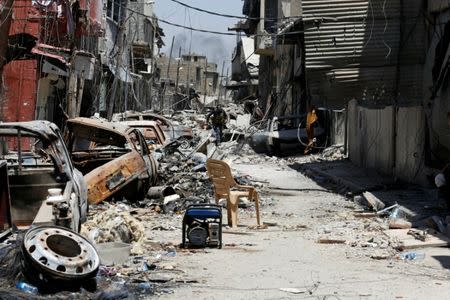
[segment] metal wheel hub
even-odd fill
[[[41,226],[29,230],[26,234],[24,240],[24,254],[30,261],[33,266],[41,273],[47,274],[54,278],[63,279],[83,279],[92,277],[96,275],[99,265],[99,257],[95,248],[86,238],[76,233],[65,228],[52,226]]]

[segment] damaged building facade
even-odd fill
[[[448,10],[447,1],[355,1],[332,0],[326,3],[310,0],[246,0],[243,6],[243,12],[249,19],[238,23],[234,29],[255,38],[255,53],[259,55],[258,99],[260,107],[269,115],[282,116],[306,113],[310,107],[319,107],[329,111],[332,139],[334,143],[346,143],[350,159],[357,165],[406,181],[427,184],[428,168],[442,168],[448,161],[448,144],[444,132],[448,132],[448,100],[446,96],[448,41],[445,36]]]
[[[207,56],[193,53],[189,54],[182,54],[180,48],[177,55],[181,54],[181,57],[169,57],[162,53],[157,60],[157,65],[158,71],[161,77],[160,96],[160,103],[167,109],[170,102],[170,108],[183,108],[188,107],[192,104],[185,105],[190,101],[184,101],[192,98],[192,94],[200,95],[200,105],[203,105],[206,97],[209,99],[218,95],[219,91],[219,77],[218,67],[216,63],[209,61]]]
[[[158,26],[153,15],[152,8],[141,9],[132,5],[136,10],[127,8],[127,1],[79,1],[71,2],[25,1],[4,1],[6,9],[9,3],[13,5],[6,20],[10,22],[3,74],[4,83],[1,107],[1,119],[5,121],[26,121],[40,119],[52,121],[61,127],[66,119],[78,116],[89,116],[95,113],[100,113],[107,117],[129,105],[143,108],[151,103],[151,92],[142,92],[142,85],[151,86],[153,71],[152,59],[162,45],[162,31]],[[131,26],[139,27],[130,38]],[[126,95],[132,95],[128,101]],[[114,91],[110,96],[108,91]],[[146,47],[141,46],[146,43]]]

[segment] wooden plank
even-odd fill
[[[399,241],[399,248],[404,249],[413,249],[431,247],[450,247],[450,238],[447,237],[435,231],[429,232],[428,236],[426,241],[421,241],[416,239],[412,236],[408,235],[409,229],[393,229],[384,231],[385,234],[394,240]]]
[[[346,242],[346,240],[330,239],[326,238],[322,238],[317,241],[317,243],[322,244],[345,244]]]
[[[380,216],[376,213],[366,212],[362,212],[364,213],[354,213],[354,216],[357,218],[375,218]]]

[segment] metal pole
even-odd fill
[[[222,87],[223,87],[222,83],[224,71],[225,64],[225,60],[224,59],[222,67],[221,74],[219,81],[219,91],[217,104],[220,104],[221,97],[222,91]]]
[[[170,70],[171,62],[173,51],[173,47],[175,39],[175,36],[173,36],[172,42],[170,50],[170,54],[168,63],[167,72],[167,76],[165,77],[170,78]]]
[[[170,84],[170,69],[172,57],[173,51],[173,47],[175,39],[175,36],[173,36],[170,50],[170,54],[168,64],[167,71],[166,82],[164,88],[163,94],[161,100],[161,108],[160,106],[161,111],[164,110],[164,100],[167,89],[167,84],[171,85]]]
[[[179,48],[179,52],[177,68],[176,82],[175,93],[178,93],[179,77],[180,68],[181,56],[181,47]]]
[[[191,59],[191,55],[192,37],[192,32],[191,30],[191,34],[189,46],[189,51],[188,55],[189,59],[188,64],[187,78],[186,85],[187,96],[190,98],[190,77]]]
[[[226,86],[228,86],[228,82],[229,68],[227,68],[226,78],[225,82],[224,95],[224,99],[226,99],[226,93],[227,89],[226,91]]]
[[[207,86],[207,75],[208,61],[206,57],[205,59],[205,63],[204,80],[204,96],[203,107],[207,106],[206,105]]]

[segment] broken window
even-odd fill
[[[107,17],[111,19],[116,22],[118,22],[122,20],[124,8],[124,1],[120,0],[108,0],[107,3]]]
[[[196,67],[196,83],[199,84],[201,80],[201,67]]]
[[[266,0],[265,3],[265,14],[264,29],[269,33],[276,33],[277,29],[278,6],[278,2],[274,1]]]

